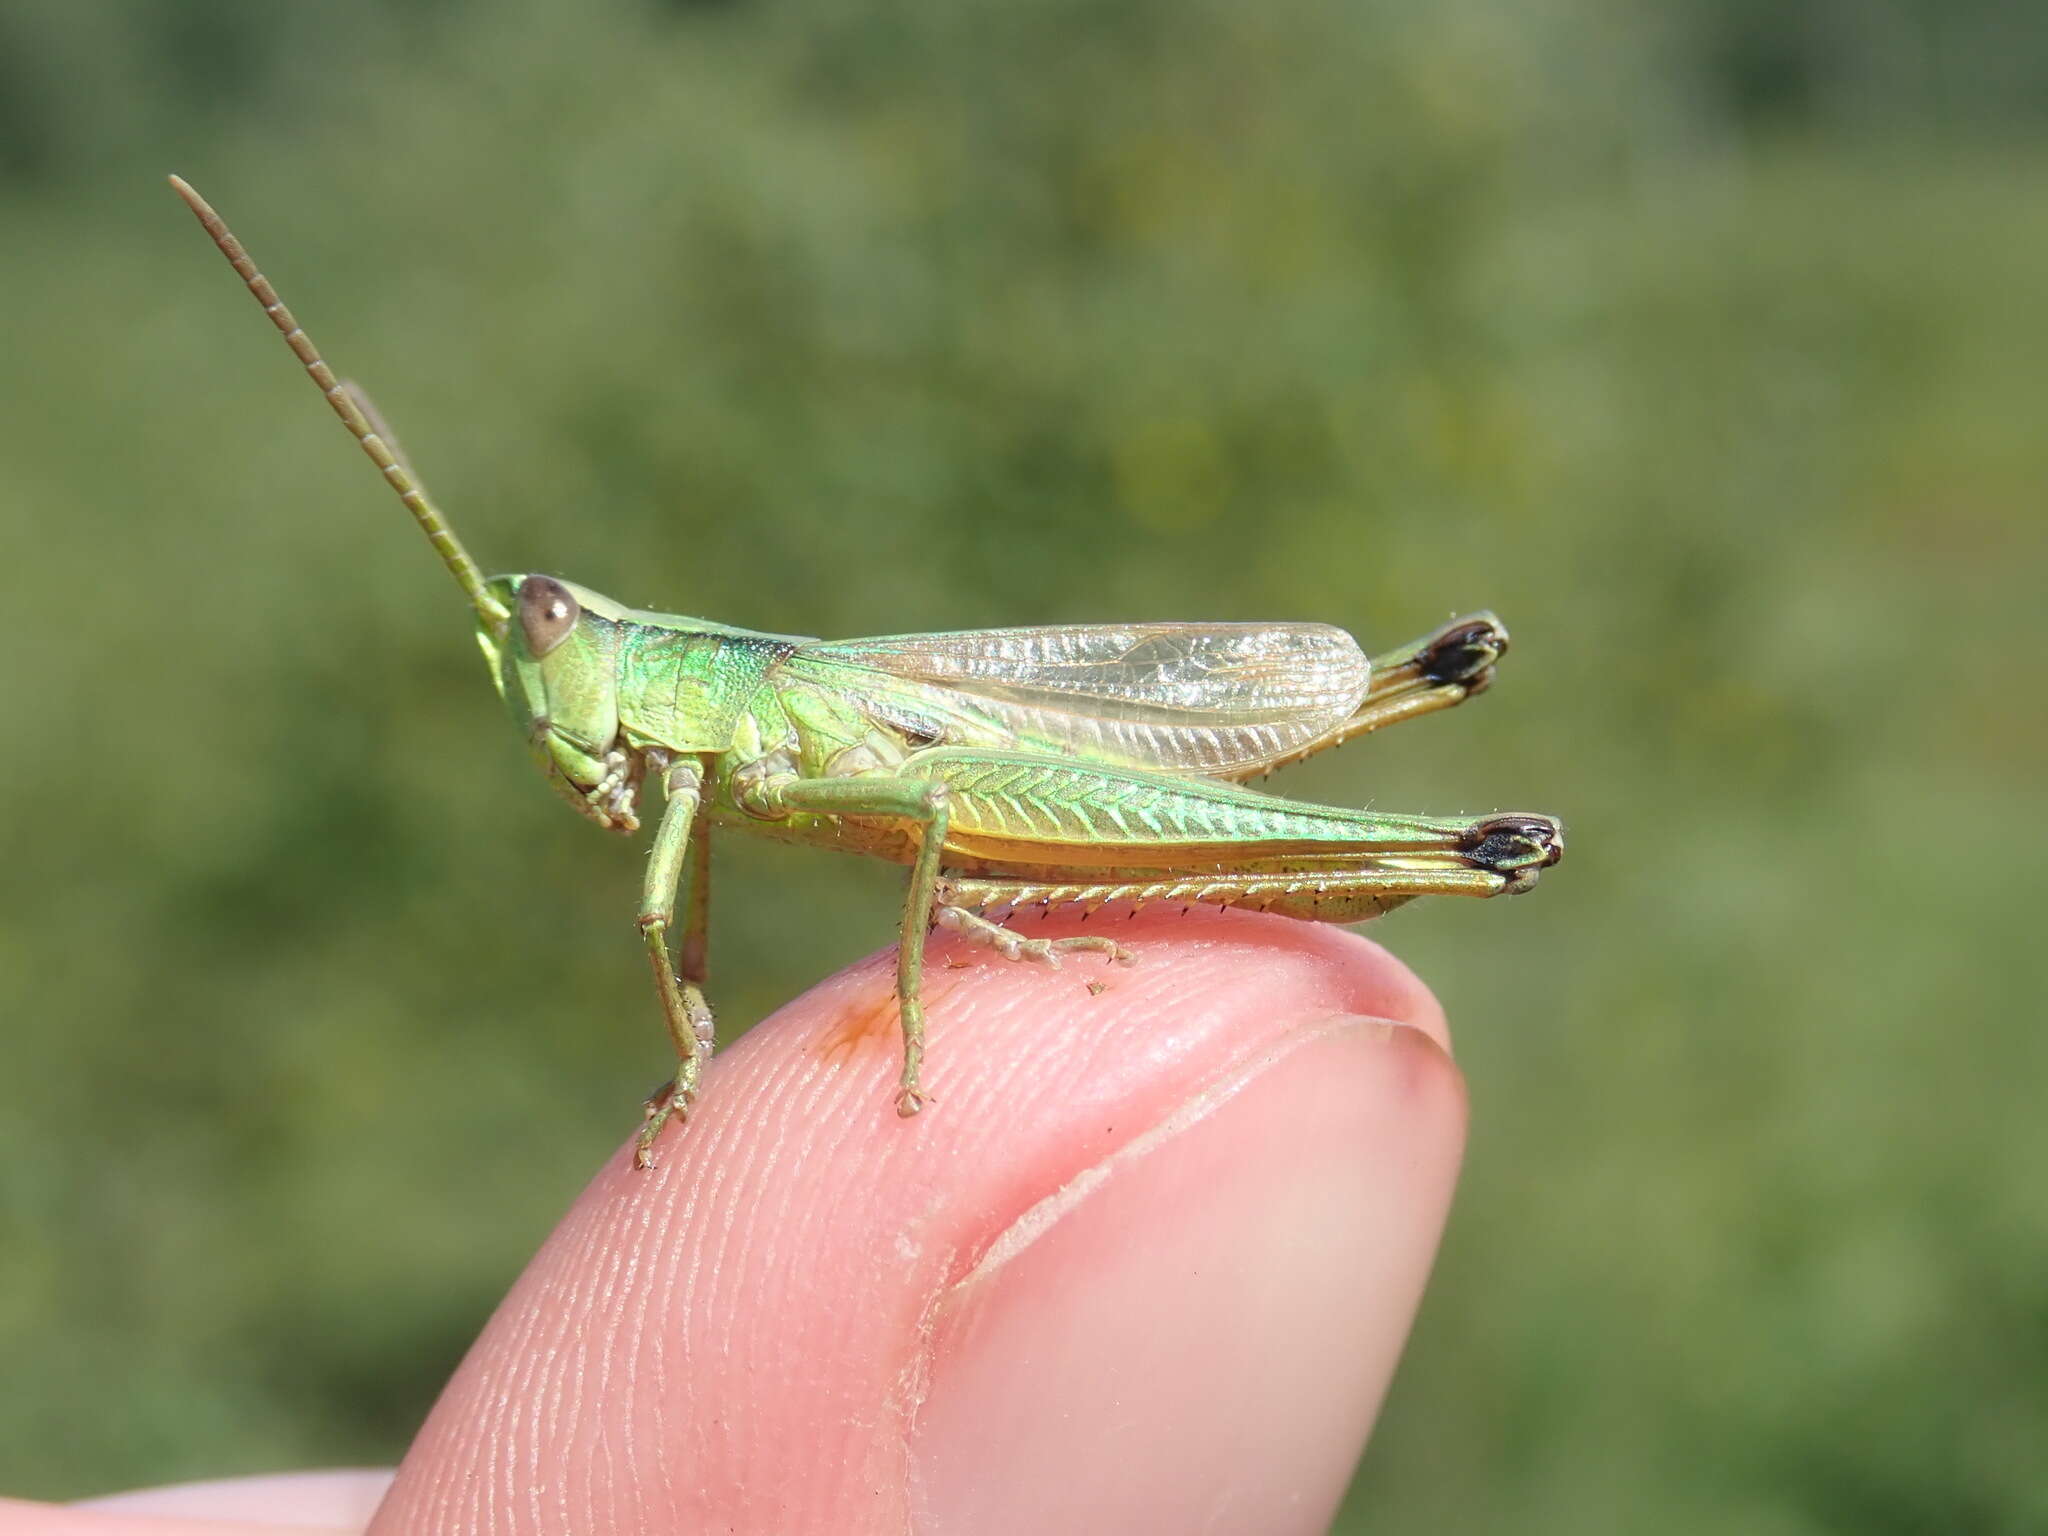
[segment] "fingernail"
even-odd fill
[[[912,1438],[915,1529],[937,1533],[1202,1531],[1270,1535],[1323,1531],[1344,1491],[1405,1339],[1447,1210],[1464,1133],[1463,1087],[1445,1051],[1422,1030],[1376,1018],[1342,1017],[1293,1033],[1023,1214],[964,1279],[938,1296],[928,1315],[926,1383]]]

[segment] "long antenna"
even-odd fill
[[[183,179],[173,174],[168,180],[240,276],[349,431],[409,509],[483,621],[495,629],[508,619],[508,610],[486,587],[482,572],[403,463],[363,411],[355,394],[337,377],[270,284],[214,209]]]

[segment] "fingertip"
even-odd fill
[[[952,1451],[912,1454],[926,1431],[947,1422],[945,1397],[923,1408],[946,1367],[934,1349],[934,1308],[1036,1209],[1093,1179],[1180,1118],[1205,1127],[1108,1182],[1132,1191],[1163,1180],[1143,1204],[1160,1258],[1187,1256],[1284,1207],[1303,1230],[1279,1248],[1317,1285],[1367,1285],[1376,1339],[1399,1338],[1455,1165],[1463,1114],[1435,1000],[1399,962],[1355,935],[1281,919],[1201,910],[1145,914],[1114,929],[1138,954],[1128,967],[1078,955],[1057,971],[1010,962],[941,935],[928,948],[928,1106],[911,1120],[890,1113],[898,1064],[891,956],[876,955],[798,998],[715,1063],[689,1124],[664,1136],[658,1169],[634,1170],[629,1151],[609,1161],[500,1308],[430,1417],[373,1529],[412,1533],[580,1529],[901,1532],[918,1497],[944,1506]],[[1347,1342],[1318,1468],[1349,1462],[1330,1446],[1362,1434],[1385,1373]],[[1392,1213],[1347,1186],[1341,1165],[1399,1201],[1406,1227],[1375,1256],[1360,1251],[1362,1225]],[[1216,1327],[1193,1302],[1150,1332],[1156,1348],[1187,1349],[1189,1329]],[[1204,1145],[1235,1149],[1201,1179],[1175,1173]],[[1016,922],[1035,937],[1083,931],[1073,918]],[[1069,1262],[1048,1298],[1061,1304],[1091,1267]],[[1300,1363],[1292,1333],[1256,1353]],[[1292,1106],[1295,1082],[1315,1113]]]

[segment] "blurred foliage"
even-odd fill
[[[1040,0],[276,6],[256,0],[17,0],[0,13],[0,520],[9,553],[0,836],[0,1488],[51,1497],[170,1478],[394,1456],[487,1309],[661,1070],[631,921],[638,854],[567,817],[531,777],[476,662],[460,603],[159,180],[181,170],[218,201],[340,364],[368,382],[487,566],[553,568],[621,597],[769,629],[831,634],[1108,617],[1300,617],[1340,621],[1381,646],[1482,603],[1508,616],[1519,647],[1483,705],[1297,770],[1296,793],[1424,811],[1542,807],[1570,820],[1573,857],[1527,901],[1405,911],[1380,930],[1447,998],[1476,1105],[1470,1164],[1432,1296],[1341,1529],[1800,1533],[2038,1530],[2048,1525],[2048,1131],[2039,873],[2024,845],[2047,765],[2041,335],[2048,330],[2048,15],[2004,4],[1443,0],[1439,5]],[[895,873],[774,848],[720,855],[715,985],[729,1028],[889,936]]]

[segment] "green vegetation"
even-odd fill
[[[1445,813],[1511,804],[1565,815],[1572,858],[1527,901],[1401,912],[1379,930],[1447,999],[1476,1106],[1469,1170],[1433,1292],[1343,1530],[1723,1533],[2015,1531],[2048,1527],[2048,1129],[2037,823],[2048,746],[2042,337],[2048,333],[2047,23],[1992,4],[1847,7],[1264,3],[470,4],[377,8],[27,0],[0,17],[0,516],[9,573],[0,773],[0,1488],[31,1495],[396,1453],[480,1317],[664,1068],[630,916],[639,854],[592,834],[534,782],[477,662],[460,602],[160,180],[178,169],[217,200],[342,367],[368,383],[486,566],[559,570],[609,593],[766,629],[831,634],[1114,617],[1323,618],[1383,646],[1482,603],[1508,618],[1518,647],[1482,705],[1297,770],[1300,794]],[[729,1027],[890,936],[895,872],[769,848],[725,850],[713,947]]]

